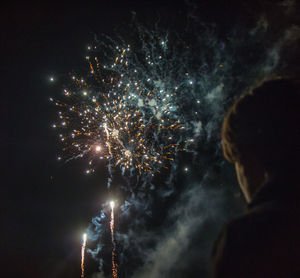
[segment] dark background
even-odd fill
[[[0,189],[1,225],[0,239],[1,277],[80,277],[80,246],[82,233],[90,222],[91,218],[99,213],[99,206],[107,197],[104,192],[105,173],[98,173],[93,177],[82,175],[83,161],[74,161],[68,164],[58,163],[56,159],[57,147],[57,137],[50,127],[51,122],[55,117],[55,110],[47,100],[54,92],[48,77],[63,75],[75,68],[82,67],[88,44],[93,41],[94,35],[102,33],[111,34],[116,26],[130,22],[135,15],[142,22],[148,23],[153,20],[180,21],[187,9],[183,1],[126,1],[122,2],[112,1],[98,1],[97,4],[70,4],[40,3],[7,4],[1,8],[1,62],[0,67],[1,97],[0,104],[1,134],[0,138],[1,154],[1,185]],[[198,3],[204,22],[220,22],[224,29],[244,15],[244,21],[255,21],[262,9],[268,7],[251,0],[252,4],[238,5],[236,1],[202,1]]]

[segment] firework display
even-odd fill
[[[185,201],[181,214],[173,221],[175,234],[170,236],[172,240],[163,240],[163,235],[157,235],[155,229],[149,231],[145,222],[152,217],[156,204],[169,208],[166,199],[177,191],[173,183],[175,175],[193,176],[198,181],[189,186],[198,190],[192,190],[186,186],[189,200],[199,195],[207,196],[197,187],[200,181],[209,186],[215,186],[218,174],[214,169],[221,169],[220,157],[221,151],[219,141],[221,122],[227,107],[239,93],[259,79],[268,75],[276,66],[276,57],[264,45],[256,43],[264,34],[263,23],[259,23],[255,30],[236,32],[226,38],[220,39],[213,29],[203,31],[195,36],[192,31],[187,38],[174,32],[157,29],[149,30],[139,26],[132,34],[133,38],[111,37],[104,36],[87,49],[86,66],[84,71],[71,73],[63,86],[63,96],[49,99],[57,106],[58,119],[52,126],[57,132],[63,147],[59,160],[68,161],[79,158],[86,158],[88,164],[85,173],[90,174],[97,170],[98,166],[107,169],[109,176],[107,185],[111,189],[113,174],[132,178],[128,184],[116,185],[122,194],[123,202],[118,208],[118,214],[126,224],[115,231],[114,201],[109,203],[110,209],[108,214],[107,204],[103,205],[100,214],[94,217],[88,229],[89,238],[98,244],[91,249],[87,249],[88,253],[99,262],[99,269],[103,272],[108,263],[103,261],[108,257],[105,248],[106,231],[110,231],[110,238],[112,245],[110,274],[114,277],[121,276],[126,267],[131,274],[136,270],[136,266],[148,262],[154,263],[152,278],[172,270],[174,264],[169,266],[164,260],[156,259],[155,252],[163,254],[169,250],[179,261],[180,251],[173,244],[173,237],[184,243],[193,231],[191,225],[202,225],[197,212],[206,210],[198,202],[206,203],[213,198],[198,199],[193,202]],[[247,49],[255,48],[257,57],[249,59],[245,54],[245,41]],[[141,181],[150,186],[135,187],[137,180]],[[184,162],[178,161],[179,154],[188,155]],[[152,181],[158,175],[160,179],[155,185]],[[218,180],[218,184],[223,184],[224,180]],[[149,251],[146,258],[144,250]],[[182,228],[181,223],[185,223],[186,227]],[[163,248],[169,244],[172,248]],[[159,247],[158,241],[164,243]],[[111,171],[120,168],[119,172]]]

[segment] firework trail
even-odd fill
[[[110,202],[111,211],[110,228],[111,234],[111,238],[113,246],[112,255],[112,276],[113,278],[117,278],[117,264],[115,263],[116,249],[116,245],[114,235],[114,205],[115,205],[113,201]]]
[[[81,251],[81,278],[84,278],[85,274],[84,273],[84,265],[85,255],[86,243],[87,239],[87,235],[85,232],[83,235],[83,241]]]

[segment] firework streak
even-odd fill
[[[117,278],[117,264],[115,263],[116,249],[116,245],[114,237],[114,202],[112,201],[110,202],[111,210],[111,218],[110,222],[111,238],[113,246],[112,255],[112,276],[113,278]]]
[[[81,278],[84,278],[84,266],[85,250],[86,246],[87,236],[86,234],[83,234],[83,242],[81,250]]]

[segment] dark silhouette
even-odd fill
[[[258,278],[300,277],[300,188],[298,175],[300,170],[299,164],[300,152],[300,80],[273,80],[264,83],[256,88],[251,90],[236,101],[227,114],[224,120],[222,130],[222,143],[224,156],[229,162],[234,163],[239,184],[248,204],[247,210],[244,215],[232,221],[223,228],[215,244],[212,262],[212,277],[217,278],[225,277]]]

